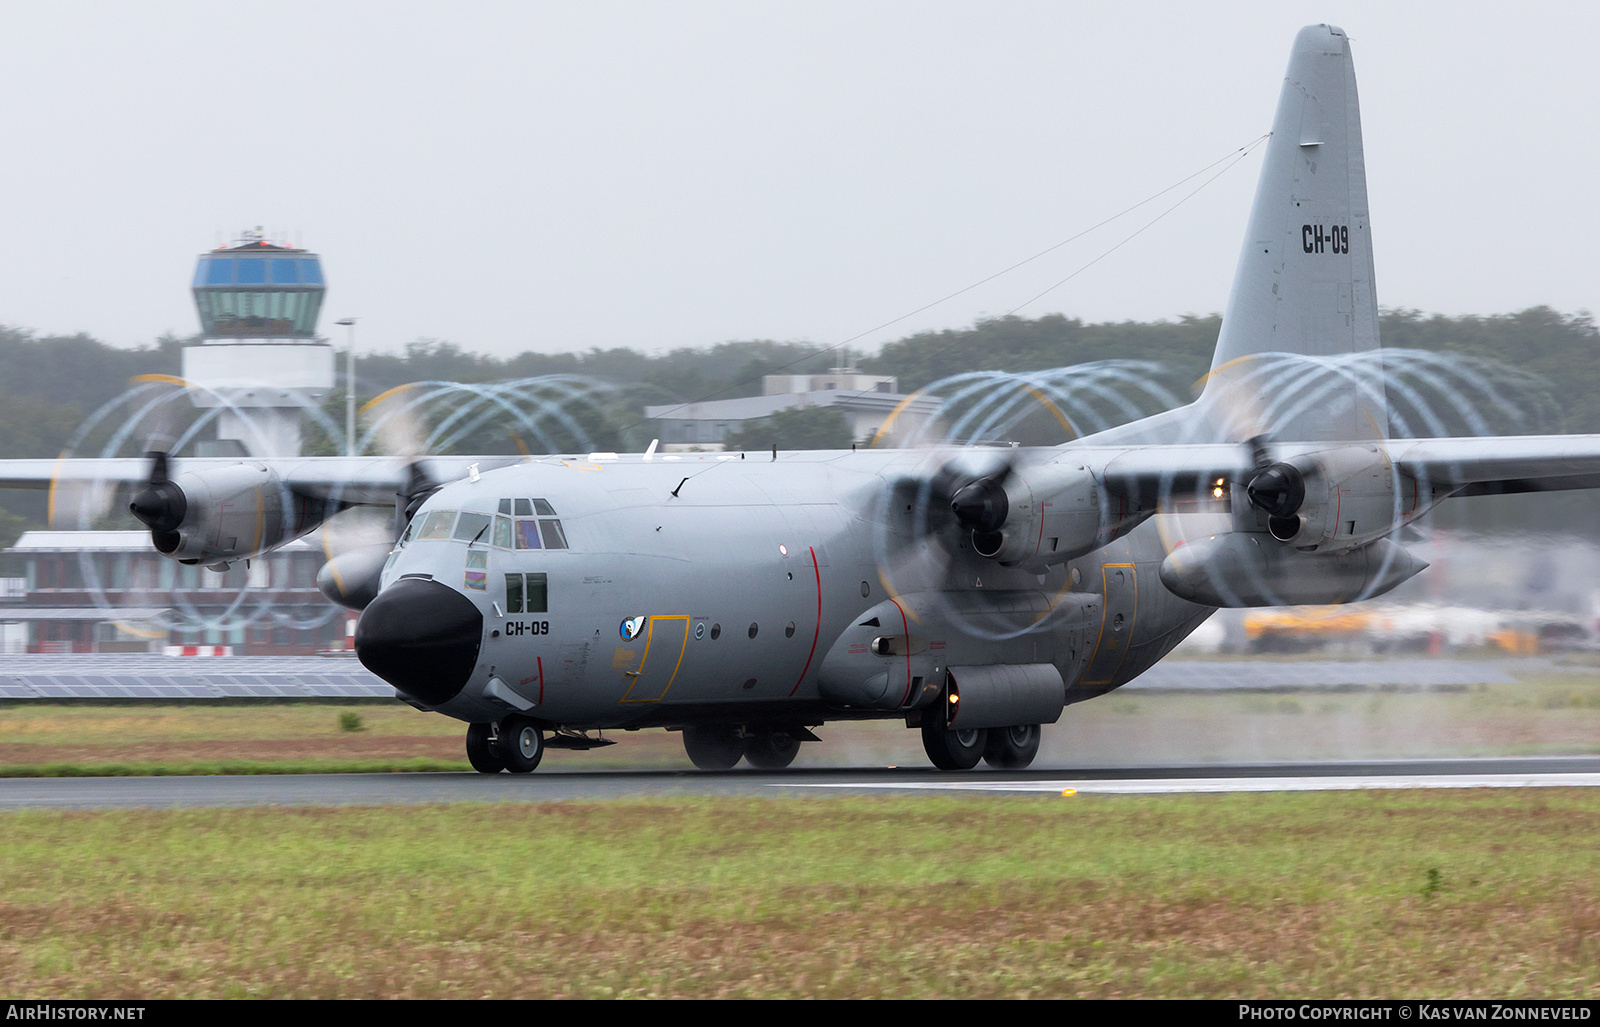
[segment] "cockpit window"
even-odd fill
[[[434,510],[427,514],[416,536],[418,540],[437,539],[449,539],[452,526],[456,518],[457,511]]]
[[[501,516],[495,518],[493,545],[520,550],[564,550],[569,548],[567,537],[552,505],[543,498],[512,498],[499,500],[498,508],[501,514],[514,514],[514,521]]]
[[[465,512],[460,517],[456,525],[453,537],[458,540],[470,541],[481,540],[486,533],[491,519],[489,515]]]
[[[545,549],[568,549],[567,542],[559,520],[547,519],[539,521]]]

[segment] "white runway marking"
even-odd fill
[[[1600,787],[1600,774],[1488,774],[1389,776],[1245,777],[1182,779],[996,781],[974,780],[918,783],[784,784],[786,788],[804,787],[900,790],[954,790],[1048,792],[1060,793],[1070,789],[1079,793],[1120,794],[1347,790],[1380,789],[1553,787]]]

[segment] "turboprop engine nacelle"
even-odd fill
[[[1006,565],[1040,568],[1077,558],[1120,537],[1144,519],[1147,511],[1126,511],[1104,491],[1091,472],[1083,466],[1049,464],[979,479],[956,492],[951,503],[958,523],[969,532],[973,551]]]
[[[376,596],[380,588],[382,571],[394,547],[390,542],[359,547],[342,553],[329,560],[319,571],[316,578],[317,587],[332,601],[351,610],[364,610]]]
[[[1354,445],[1307,454],[1271,464],[1253,475],[1246,489],[1250,506],[1265,515],[1267,532],[1275,539],[1303,552],[1323,552],[1359,548],[1387,535],[1433,506],[1435,499],[1416,479],[1396,471],[1376,447]]]
[[[158,552],[182,563],[199,564],[221,569],[231,563],[275,548],[313,530],[335,509],[327,500],[303,496],[290,490],[267,465],[256,463],[242,463],[222,468],[183,473],[166,480],[163,468],[133,496],[129,509],[151,529],[152,541]]]
[[[1365,599],[1385,593],[1429,566],[1402,547],[1384,538],[1359,548],[1337,553],[1316,554],[1299,552],[1258,533],[1233,532],[1185,544],[1168,555],[1160,567],[1161,582],[1174,594],[1193,603],[1215,607],[1244,607],[1336,604]]]

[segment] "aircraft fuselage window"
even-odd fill
[[[531,516],[533,513],[532,506],[529,500],[525,499],[514,499],[515,515],[520,516]]]
[[[495,516],[492,543],[496,548],[509,549],[513,547],[513,528],[512,521],[509,517],[501,516]],[[503,501],[503,505],[507,505],[509,501]]]
[[[542,572],[526,574],[525,601],[527,613],[543,613],[548,612],[548,589],[547,574]]]
[[[419,540],[436,539],[446,539],[450,537],[451,529],[456,518],[457,511],[434,510],[428,513],[421,526],[416,536]]]
[[[548,613],[548,587],[547,574],[543,572],[522,574],[505,574],[506,590],[506,613]]]
[[[542,548],[539,535],[537,521],[530,519],[516,519],[515,524],[515,534],[516,548],[520,550],[532,550]]]
[[[542,517],[556,515],[552,506],[544,499],[536,498],[532,500],[535,513]]]
[[[508,499],[499,499],[498,513],[508,516],[512,514],[512,500]]]
[[[458,540],[467,541],[480,540],[487,534],[487,529],[490,523],[489,515],[466,512],[462,513],[456,525],[453,537]]]

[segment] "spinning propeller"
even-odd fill
[[[188,510],[187,499],[182,489],[171,479],[168,453],[163,450],[153,450],[146,454],[150,462],[150,469],[145,481],[133,495],[129,503],[129,511],[150,529],[153,543],[159,552],[172,553],[179,544],[177,529],[182,523]]]

